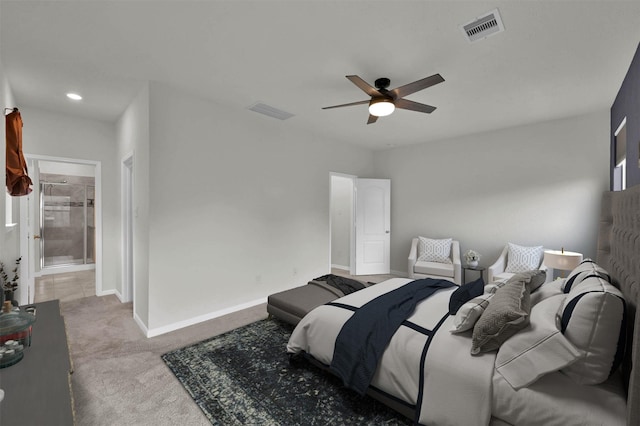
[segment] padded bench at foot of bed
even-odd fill
[[[345,295],[342,291],[322,281],[311,280],[308,284],[268,296],[267,312],[272,315],[289,323],[295,325],[308,313],[312,310],[317,307],[335,300]],[[368,285],[360,283],[364,286]]]

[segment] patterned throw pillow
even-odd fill
[[[452,263],[450,258],[452,238],[444,239],[431,239],[423,237],[419,237],[418,246],[418,261],[422,261],[442,263]]]
[[[511,273],[515,273],[538,269],[541,263],[543,254],[543,246],[534,246],[530,247],[515,245],[517,244],[508,243],[508,247],[507,266],[505,272]]]
[[[527,284],[523,281],[509,281],[505,286],[498,289],[493,296],[490,303],[476,323],[473,330],[471,355],[475,355],[485,352],[496,350],[509,338],[528,325],[531,307],[530,302],[530,293]]]
[[[472,329],[477,321],[481,316],[490,303],[490,300],[495,294],[490,292],[485,292],[485,293],[469,301],[461,306],[458,310],[454,318],[454,328],[450,330],[453,333],[460,333]]]

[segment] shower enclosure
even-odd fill
[[[40,193],[40,258],[41,268],[72,265],[90,264],[95,263],[95,220],[94,211],[95,189],[93,177],[71,176],[61,180],[52,175],[41,174]]]

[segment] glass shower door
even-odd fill
[[[91,201],[91,223],[89,223],[88,206],[87,197],[94,192],[94,188],[84,184],[62,183],[53,183],[43,182],[41,188],[41,267],[46,267],[83,264],[88,262],[93,264],[93,235],[89,238],[89,233],[93,234],[93,195]],[[88,250],[91,257],[87,259]],[[87,247],[90,240],[91,248]]]

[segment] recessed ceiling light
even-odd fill
[[[75,93],[67,93],[66,96],[70,99],[77,101],[82,100],[82,96],[79,95]]]

